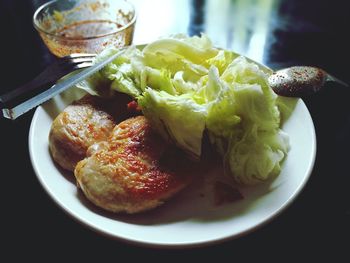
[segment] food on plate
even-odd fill
[[[111,63],[78,86],[93,94],[99,94],[99,83],[104,83],[110,90],[128,94],[136,100],[153,129],[162,136],[165,141],[170,141],[184,151],[193,159],[201,159],[203,134],[208,133],[210,141],[213,146],[222,157],[224,167],[228,174],[238,183],[250,185],[265,181],[278,175],[281,170],[281,164],[289,150],[289,143],[288,136],[281,128],[281,117],[283,109],[279,104],[282,100],[269,87],[267,79],[271,71],[258,65],[235,53],[214,47],[209,38],[204,35],[200,37],[189,37],[182,35],[177,35],[155,41],[147,45],[141,51],[133,45]],[[97,58],[97,62],[119,50],[115,48],[110,48],[101,53]]]
[[[53,121],[49,135],[49,148],[52,156],[56,163],[66,170],[73,171],[77,162],[81,160],[86,156],[86,152],[89,146],[97,142],[106,140],[109,136],[116,124],[116,121],[126,116],[126,106],[124,112],[123,111],[117,102],[123,102],[127,99],[125,96],[121,96],[117,101],[106,100],[96,96],[87,95],[65,108]]]
[[[149,121],[143,116],[137,116],[126,120],[120,123],[114,128],[110,137],[105,141],[91,146],[88,151],[89,156],[77,164],[74,172],[78,185],[84,193],[86,197],[96,205],[104,209],[114,212],[120,212],[135,213],[151,209],[158,206],[178,192],[186,186],[195,178],[196,166],[154,132]]]
[[[214,149],[220,155],[225,172],[238,184],[253,185],[275,177],[281,172],[281,164],[290,149],[288,136],[282,129],[282,118],[290,114],[288,104],[269,87],[267,79],[271,71],[233,52],[215,48],[207,36],[191,37],[177,35],[155,41],[147,45],[141,50],[134,46],[127,48],[124,53],[98,72],[77,86],[92,94],[69,106],[54,120],[50,134],[50,149],[55,161],[66,169],[73,170],[78,186],[92,203],[108,211],[134,213],[145,211],[159,206],[195,180],[200,172],[201,160],[205,159],[209,150]],[[215,188],[216,203],[220,204],[244,198],[239,191],[228,184],[216,183]],[[116,48],[109,48],[96,57],[96,63],[118,51]],[[142,112],[143,116],[131,117],[127,110],[138,113]]]

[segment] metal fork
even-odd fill
[[[89,67],[93,64],[96,54],[89,54],[85,53],[75,54],[76,53],[60,58],[49,66],[41,73],[35,78],[31,81],[7,93],[0,96],[0,108],[11,107],[16,105],[34,95],[50,87],[55,83],[61,78],[71,72],[80,69],[84,68]]]

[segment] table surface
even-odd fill
[[[28,152],[28,136],[33,110],[15,121],[0,119],[2,182],[1,192],[2,208],[2,256],[7,254],[13,258],[45,259],[46,255],[54,259],[102,259],[106,256],[117,259],[121,257],[130,260],[140,256],[146,259],[213,259],[230,257],[234,260],[255,258],[275,260],[298,258],[308,255],[312,258],[330,256],[337,262],[336,258],[345,258],[350,239],[350,173],[347,165],[350,161],[350,115],[349,90],[336,85],[330,85],[318,95],[304,100],[311,113],[315,125],[317,138],[317,155],[314,170],[305,188],[289,208],[271,222],[254,232],[234,240],[202,248],[178,250],[154,249],[134,246],[99,235],[74,220],[57,207],[40,185],[33,171]],[[138,12],[134,43],[141,44],[169,34],[180,33],[195,35],[205,31],[216,45],[236,51],[276,69],[292,65],[314,65],[322,68],[348,83],[350,78],[348,61],[350,57],[349,42],[350,9],[348,1],[334,0],[200,0],[133,0]],[[43,44],[32,26],[32,16],[36,8],[45,1],[12,1],[0,0],[1,57],[2,67],[0,93],[4,93],[33,78],[54,59]]]

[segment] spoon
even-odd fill
[[[283,96],[292,97],[303,97],[311,95],[316,93],[324,87],[326,82],[335,82],[344,86],[349,87],[348,84],[330,75],[322,69],[316,67],[304,66],[295,66],[279,70],[273,73],[268,79],[269,84],[276,94]]]

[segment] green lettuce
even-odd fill
[[[183,149],[194,159],[198,159],[201,154],[201,148],[203,133],[205,128],[206,112],[206,107],[195,102],[193,98],[190,94],[184,94],[176,96],[170,94],[164,91],[159,91],[147,88],[141,97],[139,97],[138,102],[142,109],[144,115],[153,125],[153,126],[164,138],[172,140],[177,146]]]
[[[208,132],[211,143],[221,155],[228,172],[238,182],[244,184],[254,184],[268,179],[278,175],[281,169],[281,164],[289,149],[288,136],[281,129],[281,109],[291,111],[292,103],[281,100],[268,85],[267,80],[269,71],[237,54],[229,51],[215,48],[208,37],[204,35],[200,37],[188,37],[184,35],[177,35],[155,41],[145,46],[142,51],[134,47],[130,47],[125,53],[99,72],[86,81],[85,88],[96,94],[113,94],[117,92],[127,93],[135,98],[142,109],[144,115],[149,120],[156,131],[164,138],[173,142],[195,159],[199,159],[201,155],[201,148],[204,131]],[[118,51],[110,48],[97,57],[97,61]],[[99,83],[104,83],[102,93]],[[109,87],[110,93],[106,92],[105,86]]]

